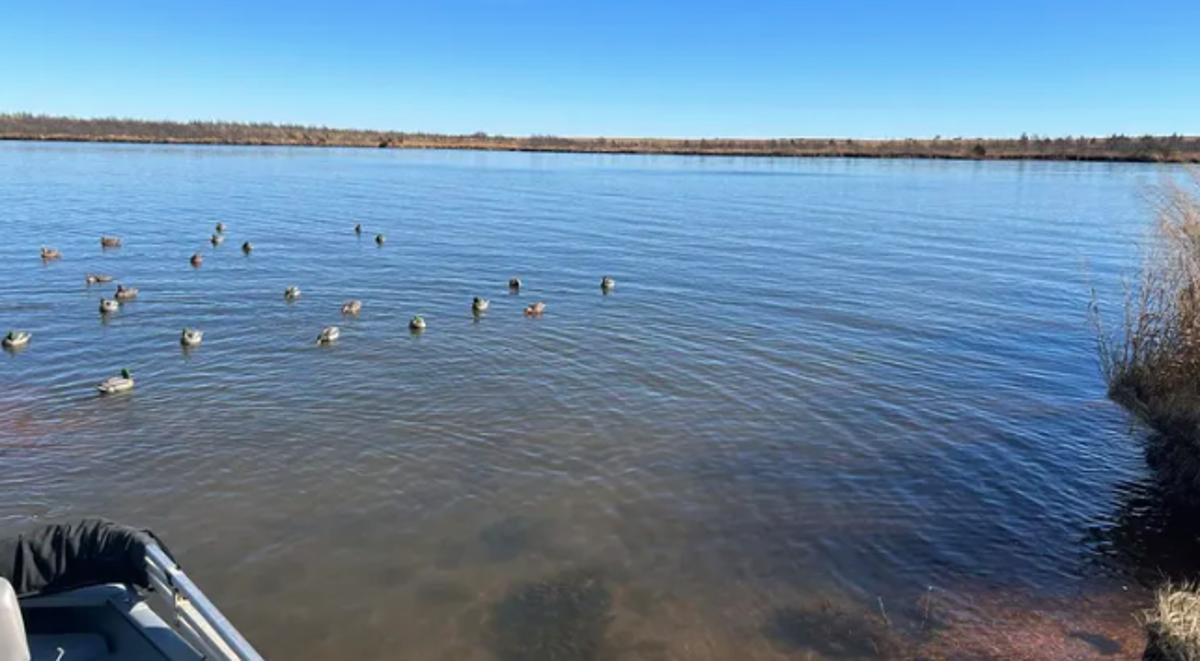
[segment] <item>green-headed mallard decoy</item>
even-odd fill
[[[109,378],[102,382],[96,386],[98,391],[103,394],[110,394],[128,391],[133,389],[134,383],[130,373],[127,369],[123,369],[119,376]]]
[[[0,343],[7,348],[20,348],[26,346],[29,342],[31,338],[31,333],[23,331],[12,330],[8,332]]]
[[[322,328],[322,330],[317,339],[317,344],[331,344],[337,341],[340,336],[340,328],[333,326]]]
[[[202,331],[185,327],[182,332],[180,341],[183,346],[189,347],[199,346],[202,342],[204,333]]]

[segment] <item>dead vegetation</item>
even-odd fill
[[[903,158],[992,160],[997,159],[1169,162],[1200,162],[1200,137],[1172,136],[1045,137],[1024,135],[1013,139],[950,138],[883,140],[812,138],[749,139],[697,139],[531,136],[516,137],[481,133],[451,135],[420,132],[375,131],[310,126],[208,121],[174,122],[111,118],[90,119],[17,113],[0,115],[0,139],[20,140],[249,145],[320,146],[557,152],[806,157]]]

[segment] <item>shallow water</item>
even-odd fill
[[[1104,396],[1086,311],[1089,286],[1113,302],[1146,215],[1141,193],[1161,172],[1146,165],[804,160],[7,143],[0,145],[0,323],[34,332],[28,350],[0,355],[0,529],[96,513],[157,530],[219,605],[269,657],[293,659],[636,659],[889,655],[826,644],[833,628],[807,616],[815,602],[884,611],[896,627],[924,628],[930,610],[910,607],[922,595],[937,595],[949,612],[998,594],[1052,600],[1120,594],[1148,574],[1141,529],[1148,480],[1137,431]],[[138,300],[103,322],[96,305],[114,286],[84,286],[86,272],[107,272],[142,291]],[[136,393],[100,399],[91,386],[126,366],[135,373]],[[204,345],[185,353],[177,340],[184,325],[205,330]],[[328,323],[343,328],[338,345],[318,348],[314,337]],[[214,249],[207,238],[218,219],[229,224],[227,243]],[[342,319],[338,306],[352,297],[364,301],[360,317]],[[475,294],[492,299],[491,311],[474,320],[469,303]],[[549,305],[543,318],[523,318],[522,307],[538,299]],[[37,246],[59,247],[65,258],[43,265]],[[101,251],[100,234],[123,236],[123,248]],[[415,313],[430,324],[418,337],[405,327]],[[289,283],[304,289],[294,304],[282,297]],[[598,287],[604,273],[618,280],[609,296]],[[506,290],[512,274],[525,280],[519,296]]]

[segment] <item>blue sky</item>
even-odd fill
[[[349,127],[448,132],[625,136],[758,137],[791,136],[896,137],[1179,133],[1200,134],[1200,0],[929,0],[924,2],[719,0],[666,1],[478,0],[295,2],[275,4],[221,0],[186,1],[0,1],[0,110],[93,116],[293,122]]]

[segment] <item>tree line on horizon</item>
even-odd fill
[[[459,134],[361,130],[285,124],[208,121],[154,121],[119,118],[83,118],[20,113],[0,114],[0,140],[21,140],[204,144],[454,149],[561,152],[779,156],[968,159],[1074,160],[1200,163],[1200,136],[1166,136],[1050,137],[1027,135],[1009,139],[951,138],[874,140],[801,138],[755,139],[582,138],[541,135],[518,137],[483,133]]]

